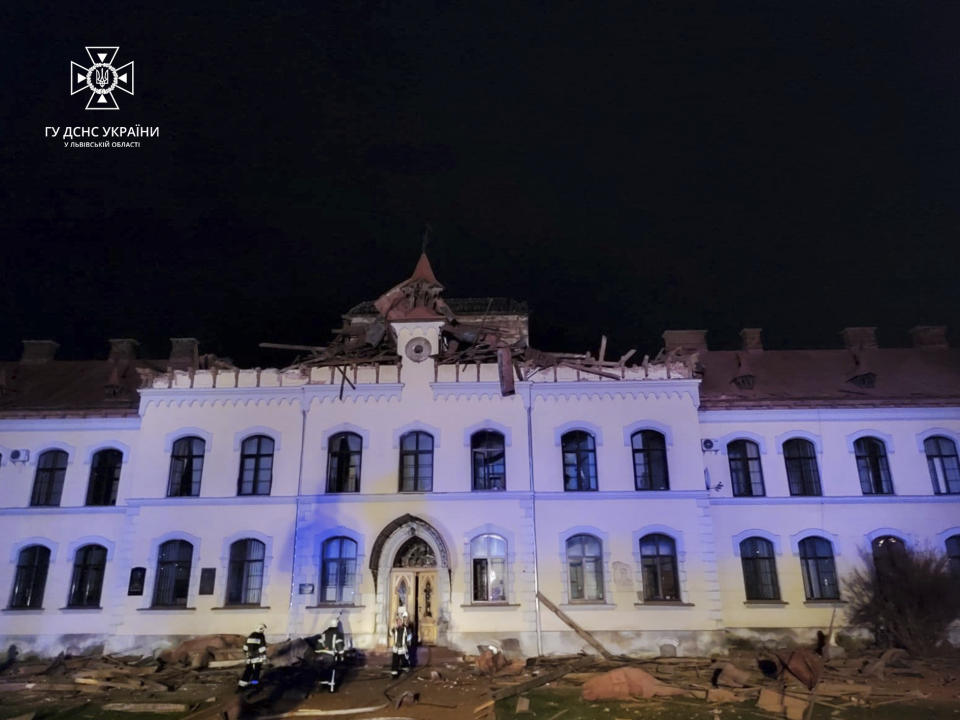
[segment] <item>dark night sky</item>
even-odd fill
[[[17,358],[20,338],[53,337],[65,358],[104,357],[107,337],[136,336],[149,356],[166,356],[169,336],[197,336],[202,349],[252,364],[282,364],[287,356],[260,355],[257,341],[324,343],[342,311],[406,278],[417,258],[424,223],[433,223],[430,259],[449,296],[506,295],[530,301],[534,344],[544,349],[595,350],[601,331],[610,335],[612,352],[656,352],[664,328],[707,327],[712,347],[733,347],[740,326],[763,326],[769,347],[836,346],[844,325],[877,324],[884,344],[905,344],[908,326],[941,322],[960,329],[960,169],[960,4],[927,2],[609,3],[272,2],[6,2],[0,10],[4,92],[0,115],[0,229],[5,245],[0,286],[0,358]],[[85,95],[67,95],[68,61],[85,61],[84,45],[120,45],[119,62],[136,61],[136,97],[117,94],[120,112],[84,112]],[[159,125],[161,136],[136,149],[71,149],[42,135],[45,125]]]

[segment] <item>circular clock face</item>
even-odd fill
[[[421,337],[417,337],[410,340],[405,347],[405,355],[415,362],[421,362],[425,360],[431,355],[432,349],[430,343],[426,338]]]

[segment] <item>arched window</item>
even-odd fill
[[[665,438],[662,434],[653,430],[641,430],[631,436],[635,482],[636,490],[668,490],[669,486]]]
[[[358,492],[361,466],[362,448],[362,439],[359,435],[349,432],[342,432],[330,437],[328,443],[327,492],[332,493]]]
[[[42,604],[50,557],[50,551],[47,547],[39,545],[32,545],[21,550],[18,555],[16,571],[9,605],[10,609],[37,609],[42,608]]]
[[[176,440],[172,448],[167,493],[167,497],[178,497],[199,496],[201,480],[205,451],[205,441],[198,437],[184,437]]]
[[[814,444],[808,440],[800,438],[793,438],[783,443],[783,450],[790,493],[794,496],[818,496],[822,494],[815,448]]]
[[[120,472],[123,459],[122,453],[115,449],[107,449],[96,452],[92,459],[86,502],[87,506],[110,506],[116,503]]]
[[[505,490],[505,444],[504,437],[501,433],[489,430],[475,432],[471,437],[472,477],[473,490]]]
[[[675,541],[667,535],[655,533],[642,537],[639,542],[642,564],[644,601],[680,601],[679,585]]]
[[[350,604],[354,603],[355,582],[357,555],[357,545],[355,541],[346,537],[333,537],[324,542],[322,548],[322,560],[320,590],[320,601],[327,603]]]
[[[602,566],[602,545],[600,540],[592,535],[584,534],[579,534],[567,539],[566,548],[569,578],[570,601],[602,602],[604,598],[603,573]]]
[[[924,449],[935,494],[951,494],[960,493],[960,464],[956,445],[953,440],[942,436],[928,437],[924,442]]]
[[[153,605],[158,607],[173,606],[186,606],[192,566],[193,545],[185,540],[171,540],[162,544],[159,549],[153,600]]]
[[[945,543],[947,555],[951,570],[954,574],[960,577],[960,535],[954,535],[946,539]]]
[[[873,437],[864,437],[856,440],[854,446],[858,471],[863,494],[892,494],[893,490],[885,446],[881,440]]]
[[[402,436],[400,440],[400,492],[427,492],[432,490],[433,466],[433,450],[434,444],[432,436],[428,433],[420,431],[413,431]]]
[[[68,459],[67,453],[61,450],[49,450],[39,455],[31,499],[31,506],[60,506],[63,485]]]
[[[732,486],[733,496],[750,497],[765,496],[765,489],[758,444],[752,441],[740,439],[728,443],[727,450]]]
[[[563,461],[564,487],[565,491],[597,491],[597,473],[596,454],[594,436],[584,431],[577,430],[565,433],[561,439]]]
[[[506,602],[506,541],[500,536],[493,534],[486,534],[475,537],[471,542],[470,547],[472,566],[473,590],[473,602]]]
[[[899,570],[907,555],[906,546],[902,538],[891,535],[886,535],[874,539],[871,546],[874,564],[879,574],[894,577],[898,574]]]
[[[226,601],[225,605],[259,605],[261,601],[261,595],[264,570],[265,544],[257,539],[243,539],[231,543],[230,550]]]
[[[68,607],[99,607],[101,596],[107,553],[106,547],[96,544],[81,546],[76,552],[75,556],[68,603]]]
[[[800,541],[798,545],[805,591],[807,600],[839,599],[839,591],[832,544],[825,537],[811,536]]]
[[[238,495],[269,495],[271,490],[274,446],[274,441],[269,437],[262,435],[255,435],[245,439],[242,444],[240,472],[238,483]]]
[[[745,586],[746,600],[779,600],[780,596],[773,545],[770,541],[760,537],[750,537],[740,542],[740,550]]]

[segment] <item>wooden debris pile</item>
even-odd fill
[[[412,276],[388,291],[374,302],[375,314],[345,315],[343,325],[333,330],[333,340],[324,346],[271,343],[260,343],[260,347],[303,352],[285,370],[307,371],[311,368],[330,367],[332,376],[340,373],[341,393],[345,383],[353,389],[357,366],[375,366],[378,379],[380,365],[397,365],[401,360],[393,323],[414,320],[440,322],[440,348],[422,349],[442,365],[454,365],[458,381],[462,369],[475,368],[478,381],[482,364],[497,364],[502,394],[507,396],[515,393],[515,380],[526,381],[541,372],[553,370],[553,380],[557,380],[557,369],[562,368],[612,380],[621,380],[626,377],[627,363],[637,352],[633,348],[616,360],[606,360],[607,338],[603,335],[596,358],[591,354],[545,352],[529,347],[525,337],[500,316],[501,323],[490,317],[493,298],[489,299],[484,314],[478,319],[474,314],[458,316],[441,297],[443,287],[436,279],[424,253]],[[679,356],[674,353],[665,357],[666,362],[682,361],[692,368],[697,360]],[[412,357],[417,361],[427,358],[414,348]],[[642,366],[646,375],[650,357],[644,356]],[[353,370],[354,381],[348,377],[348,370]]]
[[[237,677],[237,670],[213,667],[217,658],[234,657],[244,637],[215,635],[191,639],[161,654],[157,658],[132,656],[70,656],[62,653],[51,661],[12,662],[0,672],[0,704],[29,704],[44,702],[69,702],[74,699],[103,703],[118,711],[159,712],[185,712],[234,687]]]
[[[474,708],[476,718],[492,717],[490,711],[496,701],[520,695],[549,683],[580,687],[583,699],[590,701],[645,699],[649,702],[659,702],[661,697],[678,704],[690,703],[683,696],[712,704],[745,703],[788,720],[804,720],[811,707],[819,705],[832,711],[858,707],[866,709],[894,703],[909,703],[930,698],[960,700],[960,659],[929,661],[908,658],[902,650],[889,650],[882,654],[853,658],[825,659],[807,647],[753,655],[740,654],[727,658],[663,657],[645,660],[620,656],[601,657],[585,655],[528,659],[523,671],[506,678],[499,672],[492,676],[489,699]],[[772,672],[767,662],[772,657],[778,659]]]

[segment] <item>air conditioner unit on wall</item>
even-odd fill
[[[10,452],[10,460],[13,462],[27,462],[29,459],[29,450],[25,449],[15,449]]]
[[[702,451],[707,452],[719,452],[719,443],[716,439],[705,438],[701,440],[701,447]]]

